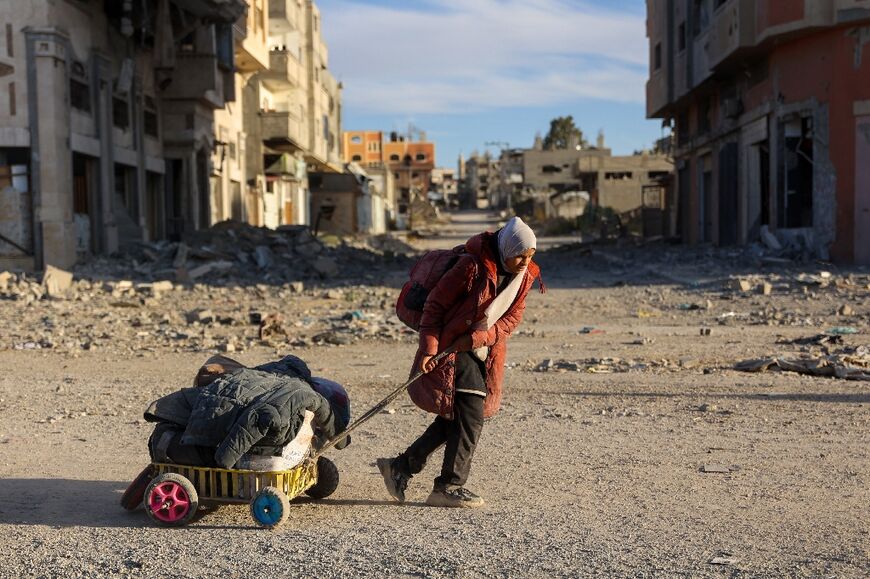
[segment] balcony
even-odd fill
[[[260,111],[261,138],[268,146],[282,152],[293,152],[304,148],[300,121],[296,115],[288,111]]]
[[[292,52],[285,50],[272,50],[269,54],[269,68],[261,77],[262,81],[269,90],[274,91],[284,90],[301,86],[300,81],[302,73],[302,68],[300,62]]]
[[[233,25],[234,53],[236,70],[241,73],[254,73],[267,69],[269,62],[269,58],[266,34],[262,28],[258,29],[249,25],[252,18],[252,14],[246,14],[238,19]]]
[[[710,68],[716,68],[736,56],[755,45],[755,2],[751,0],[729,0],[715,11],[709,32],[708,63]]]
[[[667,77],[664,67],[652,73],[646,84],[646,114],[647,118],[658,118],[662,116],[664,111],[669,104],[669,99],[667,81]]]
[[[225,89],[233,96],[232,75],[218,66],[218,57],[213,54],[179,52],[176,56],[176,65],[172,73],[172,80],[163,93],[163,98],[171,100],[198,100],[213,108],[222,108],[225,104]]]
[[[288,32],[300,30],[300,26],[302,15],[302,9],[297,0],[270,0],[269,5],[269,24],[270,34],[280,34]]]

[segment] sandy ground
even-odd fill
[[[141,509],[128,514],[117,505],[124,488],[148,461],[145,443],[151,427],[140,418],[149,401],[187,384],[209,352],[150,352],[132,356],[102,352],[0,351],[0,574],[4,576],[336,576],[513,577],[519,576],[866,577],[870,572],[870,450],[870,383],[783,373],[748,374],[730,369],[737,360],[771,354],[798,355],[802,348],[775,342],[819,333],[834,325],[850,325],[860,331],[843,342],[855,346],[868,343],[870,291],[859,283],[847,290],[798,292],[793,283],[778,283],[770,296],[724,292],[721,280],[734,272],[694,266],[680,254],[655,277],[643,256],[610,248],[587,255],[578,250],[544,252],[540,257],[549,293],[530,295],[524,324],[510,342],[503,411],[485,427],[468,486],[487,499],[487,507],[477,511],[436,510],[423,504],[439,465],[439,456],[410,484],[408,504],[395,504],[385,492],[373,459],[400,452],[431,420],[403,397],[360,429],[349,449],[330,452],[343,477],[338,492],[324,501],[296,500],[288,524],[272,532],[255,527],[246,507],[226,506],[206,511],[190,526],[179,529],[156,528]],[[404,380],[415,346],[410,336],[397,344],[368,339],[348,346],[311,346],[297,352],[319,373],[347,384],[357,416]],[[479,214],[458,219],[453,232],[426,243],[445,246],[484,225]],[[236,356],[251,364],[275,358],[274,350],[255,347]],[[546,360],[578,363],[582,371],[535,371]],[[782,314],[768,325],[737,315],[766,309]],[[0,302],[0,320],[16,325],[15,302]],[[844,302],[856,311],[848,320],[835,313]],[[685,303],[705,304],[700,310],[679,309]],[[696,278],[675,284],[676,275]],[[604,333],[580,333],[591,327]]]

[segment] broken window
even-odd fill
[[[546,165],[542,166],[541,171],[543,173],[558,173],[562,171],[562,168],[558,166],[549,164],[551,165]]]
[[[415,159],[417,161],[426,161],[426,155],[421,153],[417,153],[419,154],[416,154]]]
[[[113,97],[112,102],[112,107],[113,125],[118,128],[125,130],[130,126],[129,109],[127,100],[119,97]]]
[[[362,156],[357,154],[352,156],[352,161],[354,162],[358,162],[362,160]]]
[[[399,155],[395,154],[391,154],[393,155],[390,155],[389,160],[393,162],[398,162],[400,159]]]
[[[662,67],[662,57],[661,42],[657,42],[654,48],[654,64],[653,69],[658,70]]]
[[[605,180],[629,180],[633,178],[632,172],[624,171],[617,171],[613,172],[605,172]]]
[[[73,108],[86,112],[91,112],[90,92],[84,65],[79,62],[72,62],[70,73],[70,103]]]
[[[670,171],[648,171],[648,179],[655,180],[667,177],[670,175]]]
[[[679,24],[678,29],[677,39],[678,43],[678,51],[682,52],[682,51],[686,49],[687,42],[686,37],[686,25],[685,21]]]
[[[809,115],[797,119],[788,120],[780,124],[781,148],[782,153],[778,158],[778,197],[777,210],[779,227],[786,228],[813,227],[813,189],[814,167],[813,132],[813,119]]]

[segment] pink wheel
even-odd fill
[[[149,485],[145,493],[145,509],[150,518],[159,524],[171,526],[182,526],[188,523],[196,513],[198,506],[198,496],[196,490],[191,482],[181,475],[173,473],[166,473],[155,478]]]

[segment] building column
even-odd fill
[[[96,93],[94,116],[98,139],[100,143],[99,174],[98,178],[100,229],[100,252],[106,254],[115,253],[119,247],[118,233],[114,210],[114,154],[112,125],[112,84],[110,62],[105,56],[96,55],[94,59],[93,89]]]
[[[37,268],[52,265],[63,268],[71,268],[76,262],[76,232],[73,219],[72,160],[70,145],[70,105],[68,97],[68,63],[69,41],[66,35],[52,28],[26,28],[25,32],[27,40],[28,71],[28,94],[31,129],[31,166],[37,227],[35,232]]]

